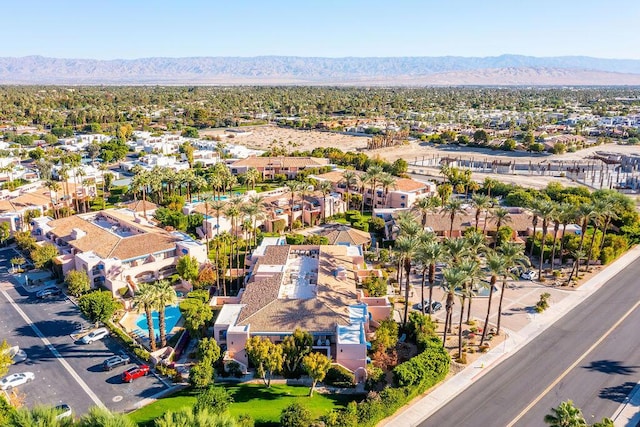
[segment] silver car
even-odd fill
[[[34,380],[35,376],[33,372],[24,372],[22,373],[15,373],[7,376],[3,378],[0,382],[0,390],[8,390]]]
[[[106,337],[109,333],[108,329],[103,327],[104,328],[99,328],[92,331],[83,337],[82,336],[81,342],[85,344],[90,344],[95,341],[100,340]]]

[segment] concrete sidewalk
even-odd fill
[[[504,342],[480,357],[473,363],[460,372],[432,390],[426,395],[381,423],[382,426],[397,427],[415,426],[425,420],[482,376],[519,350],[566,314],[570,310],[595,292],[620,271],[640,257],[640,244],[619,258],[558,303],[553,305],[543,313],[534,316],[531,322],[517,333],[509,330],[505,330],[507,337]],[[636,387],[628,401],[619,408],[613,418],[616,426],[636,426],[640,401],[640,387]]]

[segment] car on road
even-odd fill
[[[534,280],[538,277],[538,273],[536,271],[532,270],[529,270],[522,273],[520,277],[525,280]]]
[[[15,373],[7,376],[3,378],[0,382],[0,390],[8,390],[34,380],[35,376],[33,372],[24,372],[22,373]]]
[[[62,292],[58,287],[54,286],[49,286],[40,290],[36,292],[36,298],[40,299],[44,299],[46,298],[60,295]]]
[[[122,352],[122,353],[112,356],[108,358],[103,361],[102,366],[103,370],[109,371],[116,367],[126,365],[130,363],[130,357],[126,353]]]
[[[65,404],[62,404],[55,406],[54,409],[58,414],[56,417],[57,420],[59,420],[73,416],[72,415],[72,410],[69,405]]]
[[[431,313],[441,310],[443,306],[442,305],[440,302],[436,301],[434,301],[431,305]]]
[[[103,327],[94,330],[90,332],[86,335],[81,338],[81,342],[85,344],[90,344],[95,341],[100,340],[106,337],[109,333],[108,329]]]
[[[127,382],[129,383],[136,379],[149,374],[150,370],[149,365],[139,365],[141,366],[136,366],[128,369],[122,373],[121,377],[123,382]]]

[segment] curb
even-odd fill
[[[474,363],[439,385],[414,403],[404,408],[397,414],[378,424],[380,426],[396,427],[415,426],[424,421],[466,389],[478,379],[510,357],[568,313],[577,303],[586,299],[612,279],[616,274],[640,257],[640,244],[629,250],[557,304],[550,307],[518,332],[504,330],[507,336],[504,342],[477,359]],[[622,404],[614,416],[616,421],[618,417],[627,417],[624,421],[640,418],[640,413],[636,413],[640,402],[640,386],[636,386],[627,402]],[[616,422],[616,426],[625,426]]]

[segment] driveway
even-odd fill
[[[78,415],[86,412],[90,406],[103,405],[112,410],[121,412],[130,409],[141,400],[152,396],[166,389],[167,385],[154,375],[141,378],[130,384],[120,382],[120,375],[127,367],[117,368],[109,372],[102,372],[100,365],[105,358],[124,349],[113,339],[109,338],[87,345],[76,343],[70,336],[78,323],[87,323],[76,306],[69,301],[64,295],[46,300],[39,300],[20,286],[16,285],[5,271],[6,261],[14,256],[9,250],[1,250],[0,256],[0,324],[10,345],[18,345],[27,352],[28,359],[24,364],[12,365],[10,373],[32,370],[37,376],[34,382],[19,388],[25,395],[27,405],[68,403]]]

